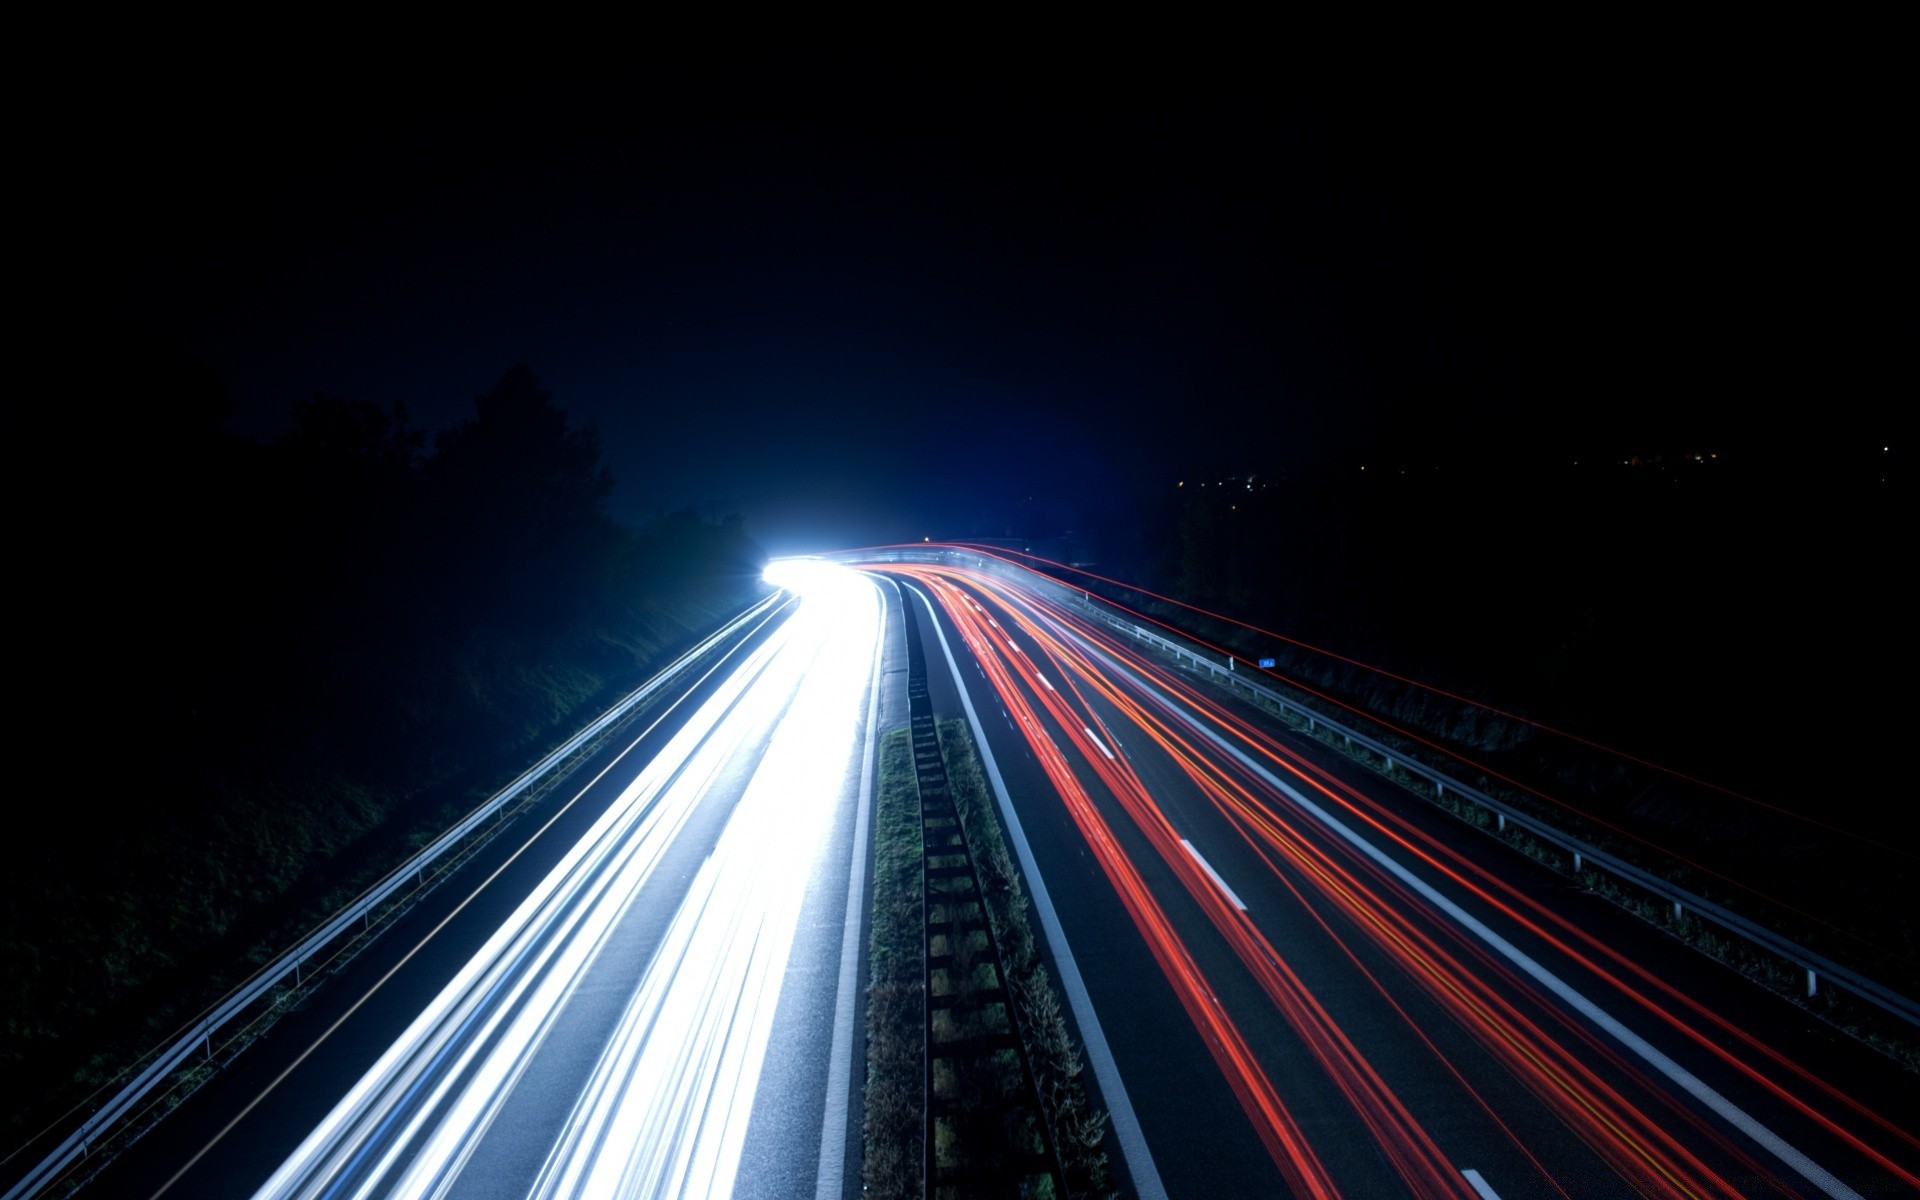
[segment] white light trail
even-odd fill
[[[721,1196],[730,1194],[779,990],[817,843],[846,787],[854,727],[869,678],[869,657],[824,640],[752,781],[667,935],[668,946],[652,963],[532,1195],[542,1200],[574,1196]],[[871,585],[855,581],[863,591],[876,636],[879,618]],[[683,985],[688,978],[703,982],[699,991]]]
[[[443,1197],[564,1014],[565,1006],[698,808],[730,798],[718,783],[747,773],[726,768],[764,741],[766,749],[707,858],[639,982],[534,1186],[534,1195],[702,1196],[730,1191],[805,890],[838,805],[853,798],[858,780],[857,738],[881,624],[878,593],[870,583],[846,569],[812,562],[793,575],[804,576],[803,602],[793,617],[735,671],[258,1192],[257,1197]]]

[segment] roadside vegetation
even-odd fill
[[[966,723],[957,719],[939,724],[942,753],[968,844],[972,849],[987,910],[1030,1066],[1034,1070],[1044,1116],[1058,1149],[1070,1197],[1106,1197],[1115,1194],[1104,1143],[1108,1118],[1091,1104],[1082,1075],[1085,1063],[1068,1024],[1061,998],[1044,963],[1030,920],[1030,907],[1020,875],[1007,848],[1004,829]]]
[[[20,798],[38,814],[11,867],[0,934],[0,1078],[7,1152],[124,1072],[128,1064],[613,701],[759,594],[762,556],[737,523],[675,513],[633,530],[605,515],[612,484],[591,429],[575,429],[529,371],[517,367],[477,401],[473,418],[429,436],[399,409],[322,396],[296,406],[291,430],[269,444],[225,432],[219,384],[202,368],[159,353],[126,380],[127,422],[101,432],[103,469],[93,488],[117,505],[119,528],[91,540],[51,524],[26,531],[24,556],[40,581],[35,632],[63,649],[57,669],[21,679],[40,716],[33,740],[53,779]]]

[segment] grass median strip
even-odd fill
[[[875,870],[869,947],[868,1042],[863,1179],[868,1194],[902,1196],[924,1194],[925,1052],[922,883],[925,860],[911,746],[906,728],[883,736],[875,824]],[[1045,1120],[1059,1146],[1069,1196],[1105,1197],[1114,1194],[1104,1144],[1105,1115],[1093,1109],[1081,1077],[1083,1062],[1031,928],[1025,889],[1010,856],[965,724],[949,720],[938,727],[941,749],[964,830],[979,871],[981,892],[1004,971],[1006,1001],[1016,1007],[1026,1057],[1036,1075]],[[956,1071],[951,1057],[937,1062],[934,1082],[943,1099],[996,1107],[1020,1081],[1019,1056],[1009,1050],[984,1058],[981,1065],[1003,1064],[1006,1080],[991,1071]],[[934,1151],[943,1171],[966,1170],[964,1140],[949,1135]],[[948,1095],[959,1088],[979,1096]],[[943,974],[950,990],[957,981]]]
[[[1092,1107],[1082,1076],[1084,1062],[1068,1024],[1062,1000],[1044,964],[1030,921],[1026,891],[1008,850],[998,814],[991,801],[978,756],[964,720],[941,721],[939,729],[942,752],[968,844],[972,850],[1003,967],[1007,994],[1016,1007],[1028,1061],[1034,1071],[1046,1119],[1058,1146],[1069,1196],[1105,1196],[1114,1194],[1104,1143],[1106,1114]]]
[[[922,1113],[925,1106],[922,944],[922,844],[909,732],[904,726],[883,735],[880,748],[880,775],[874,822],[875,852],[872,919],[870,924],[863,1182],[868,1195],[905,1197],[922,1194]]]

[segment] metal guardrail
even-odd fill
[[[1176,641],[1138,625],[1113,612],[1082,589],[997,558],[989,569],[1001,574],[1016,570],[1029,579],[1038,579],[1113,628],[1209,670],[1213,676],[1306,721],[1313,733],[1322,727],[1384,759],[1388,770],[1397,767],[1432,784],[1438,796],[1449,792],[1493,814],[1501,832],[1509,822],[1570,856],[1575,876],[1586,866],[1603,870],[1671,904],[1677,918],[1684,913],[1715,924],[1804,971],[1808,997],[1815,995],[1822,980],[1849,992],[1914,1025],[1920,1026],[1920,1003],[1804,947],[1777,932],[1554,827],[1346,725],[1305,706],[1239,673],[1233,655],[1221,660],[1212,653]],[[892,552],[895,561],[947,562],[986,567],[987,560],[977,553],[933,548]]]
[[[417,882],[427,867],[552,770],[707,653],[775,606],[783,596],[778,592],[761,600],[692,648],[534,765],[285,953],[261,969],[193,1023],[190,1030],[160,1052],[138,1076],[92,1114],[37,1165],[5,1192],[3,1200],[24,1200],[50,1182],[148,1094],[203,1046],[211,1053],[211,1036],[291,976],[297,980],[305,963],[410,882]]]

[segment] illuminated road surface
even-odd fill
[[[1130,1189],[1148,1196],[1904,1196],[1920,1189],[1912,1078],[1671,942],[1232,700],[1188,669],[1144,657],[1052,586],[1027,583],[1016,573],[890,564],[887,602],[918,604],[936,708],[973,719],[1113,1135],[1107,1146]],[[790,618],[755,635],[686,695],[684,714],[606,762],[593,784],[505,835],[108,1170],[89,1196],[853,1196],[859,1193],[856,1005],[867,805],[884,646],[883,590],[859,574],[790,579],[806,600]]]
[[[948,712],[972,710],[1038,878],[1036,907],[1053,910],[1084,990],[1075,1013],[1099,1025],[1140,1138],[1171,1195],[1688,1196],[1912,1194],[1920,1185],[1912,1078],[1854,1045],[1812,1029],[1796,1012],[1371,777],[1336,762],[1205,682],[1086,620],[1077,594],[1002,566],[990,569],[885,565],[940,624],[926,639],[930,663],[953,662]]]
[[[816,1175],[838,1181],[846,1070],[828,1070],[827,1047],[837,1039],[852,1057],[850,977],[841,968],[850,880],[857,897],[882,629],[880,590],[858,573],[815,566],[783,580],[802,597],[794,613],[736,659],[674,735],[619,792],[435,993],[406,996],[417,1015],[353,1082],[264,1182],[246,1185],[258,1197],[652,1197],[814,1194]],[[238,1168],[219,1166],[223,1154],[243,1160],[251,1140],[280,1136],[255,1111],[291,1102],[329,1053],[352,1054],[354,1026],[342,1017],[166,1185],[168,1195],[227,1194]],[[118,1188],[152,1196],[162,1180],[151,1178]],[[431,954],[437,927],[415,949]],[[784,1093],[760,1096],[763,1077]]]

